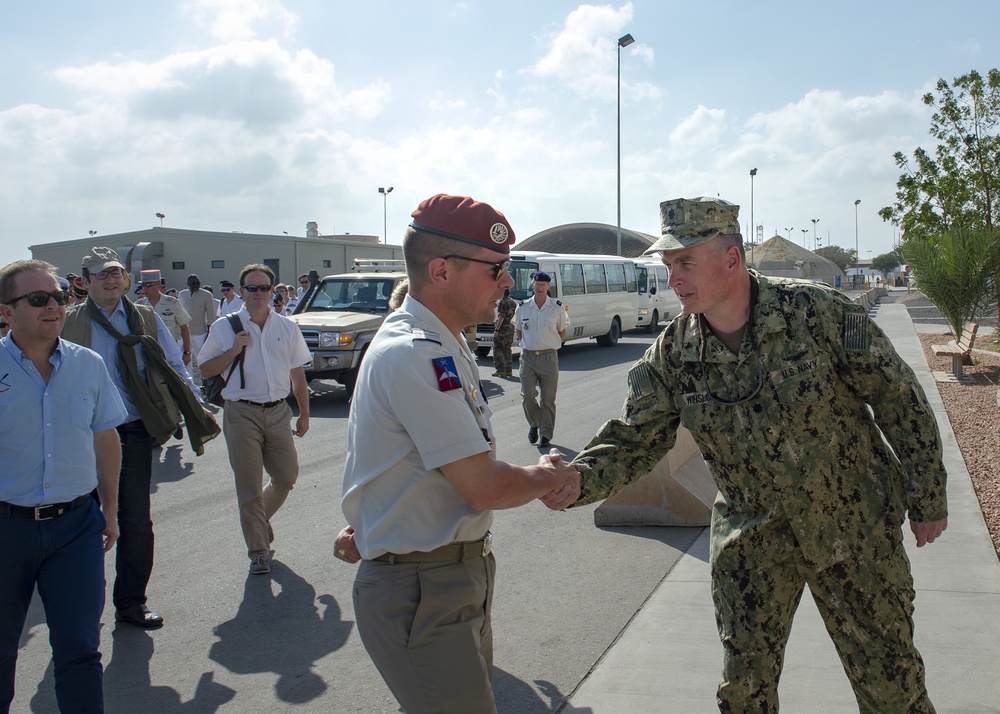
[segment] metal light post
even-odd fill
[[[757,168],[750,169],[751,193],[751,225],[752,229],[751,240],[751,264],[754,265],[754,249],[756,241],[756,224],[754,218],[754,178],[757,173]]]
[[[817,246],[816,239],[817,241],[816,234],[816,225],[819,221],[821,219],[810,219],[813,224],[814,241],[814,245],[813,250],[815,250]]]
[[[383,195],[384,211],[384,234],[383,243],[387,243],[387,195],[392,192],[394,187],[390,186],[387,189],[383,187],[378,187],[378,192]]]
[[[622,256],[621,243],[621,61],[621,49],[635,42],[631,34],[627,34],[618,39],[617,56],[617,210],[616,237],[617,255]]]
[[[165,219],[165,214],[164,214],[160,212],[155,213],[156,217],[160,219],[161,226],[162,228],[163,222],[164,217]]]
[[[806,235],[808,231],[808,229],[801,229],[801,230],[803,234],[803,248],[807,247],[806,246]]]
[[[855,258],[856,276],[860,275],[859,264],[859,241],[858,237],[859,233],[858,228],[858,207],[861,203],[860,199],[856,199],[854,203],[855,207],[856,227],[856,243]]]
[[[791,230],[792,232],[793,228],[784,228],[788,234],[788,239],[790,242],[791,238]]]

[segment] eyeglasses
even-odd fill
[[[499,281],[503,274],[508,272],[511,263],[510,259],[499,262],[492,262],[459,255],[448,255],[443,257],[446,259],[460,259],[492,266],[495,272],[493,279]]]
[[[223,292],[229,292],[233,289],[232,288],[226,287],[222,287],[221,290]]]
[[[298,282],[300,282],[300,285],[308,285],[310,281],[306,280],[302,280]]]
[[[18,301],[23,299],[27,300],[30,306],[37,308],[44,307],[48,305],[50,299],[55,300],[58,306],[65,306],[68,302],[68,293],[62,290],[57,290],[52,292],[38,291],[33,291],[14,298],[6,303],[12,306]]]
[[[102,271],[93,275],[94,278],[98,280],[104,280],[110,277],[117,279],[123,277],[123,271],[119,268],[113,268],[113,269]]]
[[[249,284],[241,286],[241,287],[251,293],[262,292],[268,292],[274,287],[270,284],[256,285]]]

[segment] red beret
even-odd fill
[[[466,197],[438,194],[422,202],[411,215],[413,219],[410,225],[414,228],[478,246],[485,247],[500,253],[509,253],[509,248],[515,241],[515,234],[504,215],[487,204]]]

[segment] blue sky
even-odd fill
[[[320,232],[382,234],[385,205],[390,242],[397,244],[411,212],[422,199],[439,192],[473,195],[506,213],[520,239],[557,224],[586,221],[616,223],[616,38],[631,32],[637,42],[621,51],[622,225],[658,235],[661,200],[716,194],[740,205],[745,234],[750,231],[751,168],[755,168],[753,214],[766,238],[777,233],[812,246],[813,226],[822,242],[854,248],[856,198],[861,257],[890,250],[896,233],[875,212],[892,201],[898,172],[891,155],[931,145],[928,108],[919,100],[938,80],[997,66],[994,33],[1000,22],[1000,2],[975,0],[949,11],[925,0],[816,3],[777,1],[699,3],[645,0],[596,6],[555,0],[364,2],[334,0],[98,0],[9,3],[0,26],[0,245],[5,261],[29,256],[29,245],[140,229],[160,224],[196,229],[304,235],[306,221],[318,221]],[[384,205],[378,186],[395,187]]]

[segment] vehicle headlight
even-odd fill
[[[639,312],[640,315],[648,315],[649,311],[648,308],[641,308]]]
[[[319,347],[328,348],[339,346],[340,342],[341,333],[337,332],[321,332],[319,342]]]

